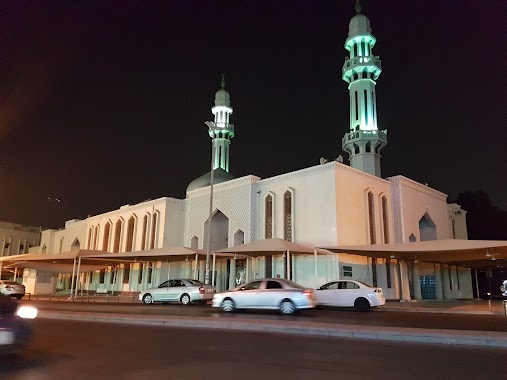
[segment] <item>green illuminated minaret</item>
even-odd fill
[[[230,123],[230,117],[233,112],[231,105],[230,96],[229,92],[225,88],[225,74],[222,74],[221,89],[216,92],[215,99],[215,105],[212,109],[212,113],[214,114],[214,127],[209,129],[210,138],[212,136],[215,151],[214,158],[214,169],[220,168],[229,173],[229,152],[231,140],[234,136],[234,125]]]
[[[373,55],[373,50],[376,40],[372,33],[369,19],[361,13],[361,6],[358,0],[356,6],[356,15],[350,20],[348,36],[344,47],[351,53],[345,60],[342,71],[343,80],[349,83],[350,107],[350,131],[346,133],[342,140],[342,147],[349,155],[350,166],[376,176],[381,177],[380,157],[380,151],[387,143],[387,130],[378,130],[377,123],[376,95],[375,88],[377,79],[381,73],[381,62],[379,57]]]

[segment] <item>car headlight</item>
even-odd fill
[[[16,311],[16,315],[22,318],[27,319],[34,319],[37,317],[38,313],[38,309],[34,307],[30,306],[26,306],[24,305],[19,307],[18,307]]]

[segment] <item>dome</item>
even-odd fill
[[[188,185],[186,191],[187,193],[194,190],[201,188],[210,186],[210,175],[211,171],[194,180]],[[214,185],[225,182],[236,178],[226,171],[220,168],[216,168],[214,171],[214,176],[213,181]]]
[[[215,106],[225,106],[230,107],[231,104],[230,99],[230,95],[226,89],[222,88],[216,92],[215,99]]]
[[[357,14],[350,20],[349,27],[348,37],[351,37],[359,35],[370,35],[372,31],[370,25],[370,21],[365,15],[361,14]]]

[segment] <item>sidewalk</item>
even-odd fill
[[[489,300],[413,300],[404,302],[394,301],[388,301],[382,308],[383,310],[388,311],[417,312],[435,313],[472,314],[499,315],[505,314],[503,301],[499,300],[487,301]],[[506,316],[506,323],[507,321],[507,314]]]

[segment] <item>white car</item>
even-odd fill
[[[372,287],[360,281],[352,280],[340,280],[328,283],[320,287],[315,292],[319,305],[327,306],[346,307],[353,307],[357,310],[362,311],[367,311],[372,307],[381,306],[385,304],[385,300],[382,288],[376,287]]]
[[[212,303],[213,307],[221,308],[225,312],[231,312],[237,309],[255,309],[278,310],[283,314],[290,315],[301,309],[307,309],[316,307],[316,303],[314,291],[303,287],[289,280],[276,278],[268,278],[264,279],[257,279],[246,284],[240,286],[231,290],[215,294]]]
[[[193,302],[206,302],[212,299],[214,294],[216,293],[216,288],[211,285],[206,285],[197,280],[189,279],[174,279],[166,281],[157,287],[144,290],[139,295],[139,300],[147,304],[151,304],[155,302],[180,302],[185,305],[187,305]]]
[[[25,286],[14,281],[2,280],[0,280],[0,294],[1,294],[19,299],[21,299],[25,294]]]

